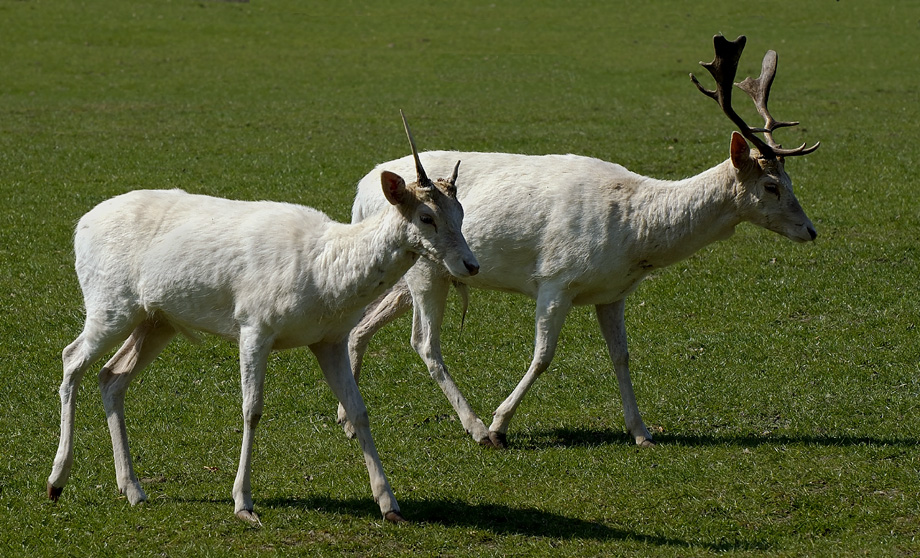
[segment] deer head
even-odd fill
[[[768,50],[763,59],[761,74],[756,80],[749,77],[735,85],[751,97],[758,112],[765,121],[764,128],[752,128],[733,110],[731,103],[731,87],[737,71],[738,62],[746,42],[746,36],[740,36],[734,41],[729,41],[719,34],[713,37],[716,58],[710,63],[699,63],[710,72],[716,83],[716,90],[705,89],[691,72],[690,77],[700,91],[717,102],[727,116],[740,130],[733,133],[730,151],[732,164],[738,177],[739,199],[745,219],[799,242],[814,240],[817,235],[811,222],[805,214],[793,192],[792,183],[784,168],[784,158],[810,154],[820,146],[820,142],[810,147],[805,143],[795,149],[783,149],[773,138],[773,132],[778,128],[794,126],[799,122],[776,121],[770,114],[767,105],[771,86],[776,72],[777,56],[775,51]],[[752,153],[745,139],[751,142],[759,153]],[[756,135],[763,134],[764,140]]]
[[[404,114],[400,112],[416,165],[417,177],[414,183],[407,185],[402,177],[389,171],[381,172],[381,181],[385,197],[392,205],[397,206],[410,224],[410,242],[417,253],[424,255],[435,261],[442,261],[452,275],[459,277],[474,275],[479,271],[478,261],[470,250],[462,233],[463,209],[456,196],[456,183],[460,161],[455,166],[450,180],[439,179],[435,181],[429,179],[420,161],[415,143]]]

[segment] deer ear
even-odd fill
[[[741,134],[737,132],[732,132],[730,154],[733,166],[740,171],[746,170],[753,163],[750,155],[750,148]]]
[[[389,171],[383,171],[381,175],[381,181],[383,192],[387,200],[393,205],[400,205],[406,200],[407,192],[405,181],[398,175]]]

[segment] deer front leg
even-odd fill
[[[626,426],[628,431],[633,437],[637,445],[645,447],[654,446],[652,437],[645,425],[638,409],[629,371],[629,359],[625,321],[625,298],[614,303],[596,306],[596,313],[602,334],[606,342],[616,375],[621,396]]]
[[[492,437],[500,447],[505,447],[507,440],[507,429],[519,404],[535,381],[550,366],[565,319],[572,305],[570,300],[559,290],[548,287],[542,287],[537,296],[535,344],[534,356],[529,369],[514,390],[498,408],[494,413],[494,419],[489,429]]]
[[[247,326],[241,329],[240,338],[240,363],[242,394],[243,432],[240,461],[232,492],[235,506],[235,515],[242,520],[257,525],[262,525],[254,511],[251,487],[251,473],[252,453],[255,431],[263,413],[264,383],[267,359],[274,341],[273,337],[264,333],[260,328]]]
[[[347,340],[333,343],[320,343],[310,346],[318,361],[328,385],[345,410],[347,416],[354,428],[355,434],[362,448],[374,498],[378,503],[384,518],[388,521],[396,523],[405,521],[400,513],[400,509],[385,474],[371,434],[367,410],[353,377],[348,359]]]
[[[413,278],[409,279],[412,290],[414,312],[411,344],[425,364],[432,379],[437,383],[457,414],[464,428],[479,444],[492,447],[501,447],[493,442],[488,429],[472,408],[453,380],[447,369],[441,352],[440,335],[448,293],[451,285],[450,279],[442,276],[434,278]]]
[[[368,306],[362,319],[349,335],[348,349],[352,372],[356,385],[359,380],[364,356],[372,337],[383,327],[403,314],[412,307],[412,301],[409,289],[404,280],[400,280],[396,285]],[[354,427],[348,420],[344,407],[339,403],[337,414],[338,423],[343,426],[344,431],[349,438],[355,438]]]

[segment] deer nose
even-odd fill
[[[812,227],[808,227],[808,229],[807,229],[812,241],[816,240],[817,234],[816,230]]]
[[[474,262],[464,261],[464,264],[470,275],[476,275],[479,271],[480,266],[479,266],[478,262]]]

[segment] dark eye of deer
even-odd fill
[[[774,195],[779,196],[779,189],[777,185],[775,184],[767,184],[765,187],[766,192],[767,192]]]
[[[419,220],[424,224],[429,225],[434,225],[434,221],[433,217],[427,214],[423,214],[419,216]]]

